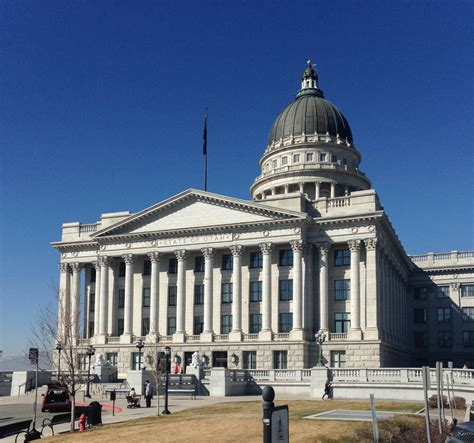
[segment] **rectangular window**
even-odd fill
[[[280,313],[279,316],[279,332],[283,333],[288,332],[290,332],[293,326],[293,314],[291,313]]]
[[[331,351],[330,355],[331,367],[334,368],[345,368],[346,366],[346,355],[345,351]]]
[[[205,260],[204,256],[196,256],[195,259],[194,272],[205,272]]]
[[[176,306],[177,290],[177,286],[169,286],[168,289],[168,306]]]
[[[449,286],[445,285],[447,286],[436,286],[437,299],[438,298],[442,298],[449,297],[450,295]]]
[[[289,250],[280,250],[279,253],[279,266],[293,266],[293,252],[290,248]]]
[[[167,331],[167,335],[171,335],[175,333],[176,329],[176,317],[168,317],[168,324]]]
[[[426,299],[427,291],[427,287],[423,286],[421,287],[415,287],[414,290],[414,299],[417,300],[424,300]]]
[[[289,301],[293,299],[293,280],[279,280],[279,300],[282,301]]]
[[[463,307],[462,310],[462,318],[464,322],[474,321],[474,307]]]
[[[142,369],[140,367],[143,363],[143,356],[141,353],[137,352],[132,352],[131,365],[131,369],[134,370],[138,370]]]
[[[273,351],[273,368],[276,369],[287,369],[287,351]]]
[[[294,154],[293,157],[293,163],[297,163],[300,162],[300,154]]]
[[[342,163],[345,167],[347,164],[347,159],[345,158],[342,159]]]
[[[262,327],[262,315],[260,314],[250,314],[250,318],[249,331],[251,333],[258,333],[261,331]]]
[[[451,347],[451,332],[449,331],[441,331],[439,332],[438,333],[438,341],[439,347],[441,347],[446,348]]]
[[[117,335],[119,336],[123,334],[124,330],[124,320],[123,318],[119,318],[117,321]]]
[[[198,335],[202,333],[204,329],[203,330],[204,324],[204,317],[201,315],[197,315],[199,316],[194,316],[193,334],[196,335]]]
[[[332,163],[337,163],[337,155],[332,154],[331,159]]]
[[[223,283],[221,286],[221,299],[222,303],[226,304],[228,303],[232,303],[232,283]]]
[[[150,288],[148,287],[144,287],[142,290],[142,297],[143,307],[150,307]]]
[[[262,300],[262,282],[260,281],[251,281],[249,290],[250,302],[261,302]]]
[[[414,335],[415,343],[415,347],[418,348],[423,348],[427,347],[427,335],[425,331],[415,331],[415,337]]]
[[[204,303],[204,284],[194,285],[194,304],[197,305],[203,305]]]
[[[125,302],[125,289],[118,289],[118,307],[119,309],[124,308]]]
[[[106,361],[107,361],[113,366],[117,366],[118,360],[118,353],[114,352],[109,352],[111,353],[106,353]]]
[[[427,319],[427,310],[424,308],[415,308],[414,311],[414,322],[419,324],[426,323]]]
[[[474,331],[464,331],[463,334],[463,347],[466,348],[474,348]]]
[[[262,252],[258,251],[256,252],[251,252],[250,255],[250,260],[249,267],[253,269],[262,268],[263,266],[263,257]]]
[[[145,259],[143,263],[143,268],[142,275],[147,276],[147,275],[151,275],[151,261],[146,259]]]
[[[246,369],[257,369],[257,352],[255,351],[243,351],[243,368]]]
[[[326,153],[320,153],[319,157],[319,161],[322,162],[326,162]]]
[[[284,166],[288,164],[288,157],[284,156],[281,160],[282,160],[282,166]]]
[[[222,257],[222,270],[232,270],[233,268],[233,258],[232,254],[223,254]]]
[[[149,332],[150,328],[150,319],[148,318],[143,318],[142,321],[142,336],[146,336]]]
[[[442,307],[437,309],[437,314],[438,322],[445,323],[447,323],[451,321],[451,308],[449,307]]]
[[[91,283],[96,282],[96,271],[94,267],[93,266],[90,270],[90,281]]]
[[[334,282],[335,300],[337,301],[341,301],[350,299],[350,281],[349,279],[345,279],[343,280],[335,280]]]
[[[168,273],[171,274],[176,274],[177,272],[178,262],[176,258],[170,258],[168,264]]]
[[[474,297],[474,284],[461,284],[460,287],[461,297]]]
[[[273,160],[272,161],[272,165],[273,169],[276,169],[278,165],[277,160],[275,159]]]
[[[232,315],[222,315],[221,320],[221,334],[228,334],[231,332],[232,328]]]
[[[350,253],[349,249],[336,249],[334,252],[334,266],[350,266]]]
[[[126,266],[124,262],[122,261],[123,262],[119,262],[118,267],[118,277],[121,278],[125,277],[126,271]]]
[[[306,160],[309,161],[313,161],[314,158],[314,154],[312,153],[307,153],[306,156]]]
[[[93,292],[90,293],[89,304],[89,311],[91,312],[95,312],[95,293]]]
[[[334,331],[338,333],[346,333],[349,331],[350,327],[350,314],[348,313],[335,313],[335,316]]]
[[[89,329],[88,331],[89,333],[88,337],[90,338],[94,336],[94,322],[92,321],[90,322],[89,323]]]

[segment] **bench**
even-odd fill
[[[169,375],[168,392],[170,394],[186,394],[191,395],[191,399],[196,399],[197,384],[195,376],[191,375]]]
[[[1,426],[0,427],[0,439],[2,439],[11,436],[16,435],[15,441],[16,443],[20,434],[24,433],[25,435],[29,432],[29,428],[31,424],[32,420],[25,420],[17,422]]]
[[[65,413],[59,414],[52,416],[52,418],[44,418],[42,422],[41,432],[42,436],[45,428],[50,428],[53,436],[54,434],[54,426],[57,425],[71,422],[71,413]],[[88,415],[88,406],[75,406],[75,420],[78,420],[82,414]]]
[[[105,389],[104,389],[102,394],[102,398],[108,398],[110,397],[110,393],[115,391],[116,395],[122,395],[127,396],[130,391],[130,389],[124,388],[117,388],[119,389],[113,388],[107,388]]]

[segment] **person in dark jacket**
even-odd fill
[[[146,406],[147,408],[151,407],[152,391],[152,385],[151,385],[149,380],[146,380],[145,385],[145,394]]]
[[[330,392],[332,384],[328,378],[325,383],[324,392],[322,398],[323,401],[324,399],[324,398],[326,395],[329,400],[330,396]]]

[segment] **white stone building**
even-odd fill
[[[64,223],[60,241],[51,244],[61,252],[60,285],[61,315],[70,316],[78,346],[92,345],[124,373],[137,367],[136,340],[141,337],[149,344],[169,345],[180,359],[189,362],[192,353],[198,349],[210,365],[249,368],[305,368],[315,366],[319,352],[313,334],[321,329],[328,333],[322,354],[331,366],[366,367],[419,365],[439,359],[454,361],[455,365],[474,364],[474,252],[455,252],[408,257],[367,177],[359,168],[361,157],[353,142],[350,127],[341,112],[323,97],[315,70],[308,62],[296,99],[275,120],[260,165],[261,173],[251,186],[252,200],[248,201],[190,189],[137,213],[122,212],[103,214],[95,224]]]

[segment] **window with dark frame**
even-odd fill
[[[331,351],[330,354],[330,364],[331,368],[345,368],[346,366],[346,352],[344,351]]]
[[[178,262],[176,258],[170,258],[168,264],[168,274],[177,274]]]
[[[437,299],[438,298],[445,298],[450,296],[450,289],[448,285],[445,285],[441,286],[436,286]]]
[[[451,308],[449,307],[439,307],[437,310],[437,316],[438,322],[443,323],[447,323],[451,322]]]
[[[344,313],[335,313],[334,316],[334,331],[338,333],[346,333],[349,331],[350,327],[350,313],[342,312]]]
[[[228,271],[233,270],[233,258],[232,254],[223,254],[222,257],[222,265],[221,269],[225,271]]]
[[[463,307],[462,310],[462,320],[465,322],[470,322],[474,321],[474,307]]]
[[[150,288],[148,287],[144,287],[142,290],[142,306],[145,307],[150,307],[150,300],[151,302],[150,293]]]
[[[261,251],[256,251],[254,252],[250,252],[250,256],[249,267],[252,269],[258,269],[263,267],[263,255]]]
[[[279,313],[279,323],[278,328],[279,326],[279,332],[282,333],[290,332],[293,327],[293,313]]]
[[[346,279],[342,280],[335,280],[334,283],[335,300],[338,301],[342,301],[351,299],[350,298],[350,281],[349,279]]]
[[[106,353],[106,361],[107,361],[113,366],[117,366],[118,360],[118,353],[116,352],[109,352],[111,353]]]
[[[168,317],[167,335],[171,335],[175,333],[176,331],[176,317]]]
[[[255,351],[243,351],[243,369],[257,369],[257,352]]]
[[[414,311],[414,322],[418,324],[422,324],[427,322],[427,312],[426,308],[415,308]]]
[[[151,261],[147,259],[145,259],[143,263],[143,268],[142,275],[146,276],[151,275]]]
[[[334,266],[350,266],[350,250],[348,249],[335,249],[334,252]]]
[[[287,280],[279,280],[279,300],[282,301],[289,301],[293,299],[293,280],[289,279]]]
[[[119,309],[124,308],[125,302],[125,289],[118,289],[118,307]]]
[[[286,350],[284,351],[273,351],[273,368],[276,369],[287,369],[288,363],[287,352]]]
[[[146,336],[149,332],[150,328],[150,319],[148,318],[143,318],[142,321],[142,336]]]
[[[91,283],[96,282],[96,271],[94,267],[93,266],[90,270],[90,281]]]
[[[461,283],[460,288],[461,297],[474,297],[474,284],[462,284]]]
[[[260,314],[250,314],[249,331],[249,333],[258,333],[261,331],[262,327],[262,315]]]
[[[451,331],[439,331],[438,334],[438,346],[444,348],[451,347]]]
[[[194,335],[198,335],[202,333],[204,329],[204,319],[203,315],[196,315],[198,316],[194,316],[193,333]]]
[[[93,292],[90,293],[89,302],[89,311],[91,312],[95,312],[95,293]]]
[[[125,277],[126,271],[126,267],[125,262],[122,261],[118,263],[118,277],[121,278]]]
[[[169,286],[168,289],[168,306],[176,306],[177,290],[177,286]]]
[[[466,348],[474,348],[474,331],[463,331],[463,347]]]
[[[414,290],[414,299],[417,300],[424,300],[426,299],[427,291],[427,287],[425,286],[421,286],[419,287],[415,287]]]
[[[204,256],[197,256],[196,255],[195,260],[194,272],[205,272],[205,260]]]
[[[289,267],[293,266],[293,252],[290,248],[286,250],[280,250],[279,253],[279,265],[280,267],[284,267],[288,266]]]
[[[231,332],[232,328],[232,315],[222,315],[221,320],[221,334],[228,334]]]
[[[262,300],[262,282],[260,281],[251,281],[250,284],[249,290],[249,294],[250,302],[261,302]]]
[[[232,292],[233,287],[232,283],[222,283],[221,288],[221,302],[224,304],[232,303]]]
[[[124,330],[124,320],[123,318],[119,318],[117,321],[117,335],[119,336],[123,334]]]
[[[194,286],[194,304],[197,305],[203,305],[204,303],[204,284],[199,284]]]

